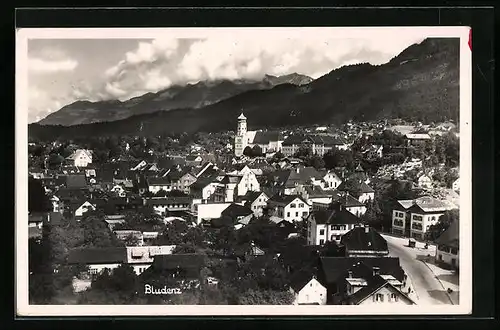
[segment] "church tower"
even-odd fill
[[[242,156],[243,152],[247,145],[247,124],[246,120],[247,118],[241,113],[239,117],[236,119],[238,119],[237,130],[235,138],[235,156]]]

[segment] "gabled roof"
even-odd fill
[[[338,193],[333,195],[333,202],[342,205],[342,206],[347,208],[354,207],[359,207],[364,206],[366,205],[360,202],[360,201],[349,194],[340,194]]]
[[[252,144],[263,144],[267,145],[271,142],[283,141],[284,140],[282,134],[279,132],[261,131],[257,131],[254,138],[252,142]]]
[[[374,189],[369,186],[361,179],[350,179],[343,181],[337,188],[337,190],[342,191],[347,191],[353,195],[357,195],[365,193],[373,193]]]
[[[149,186],[158,185],[170,185],[171,183],[171,182],[170,178],[166,177],[152,177],[147,179]]]
[[[306,203],[301,196],[297,195],[283,195],[277,194],[273,196],[267,201],[269,201],[275,203],[284,205],[285,206],[289,204],[298,198],[299,199],[303,202]]]
[[[314,278],[315,278],[315,274],[312,270],[308,269],[302,269],[292,274],[290,281],[290,287],[297,293],[304,288],[304,286],[308,283]]]
[[[388,251],[388,247],[387,242],[377,231],[370,227],[356,227],[351,230],[342,236],[341,240],[341,244],[345,246],[346,250],[355,251],[376,251],[381,252]]]
[[[314,217],[317,224],[360,224],[362,220],[350,212],[344,209],[341,210],[316,210],[310,213],[310,217]]]
[[[242,216],[246,216],[252,214],[253,212],[248,207],[232,203],[226,209],[221,212],[221,216],[230,217],[230,218],[234,218]]]
[[[399,258],[393,257],[321,257],[320,260],[321,269],[326,283],[337,283],[342,280],[343,281],[348,270],[353,269],[358,263],[362,263],[371,268],[378,267],[380,275],[390,275],[402,282],[404,278],[404,271],[400,265]]]
[[[263,194],[265,195],[268,200],[269,198],[269,197],[265,192],[261,191],[248,191],[244,197],[243,198],[247,203],[251,204],[258,198]]]
[[[127,263],[127,251],[125,247],[111,247],[109,248],[87,248],[75,249],[70,251],[67,260],[69,264],[108,264]]]
[[[355,305],[359,304],[376,293],[381,289],[385,287],[391,291],[395,293],[400,297],[406,300],[412,304],[415,304],[415,302],[405,294],[399,290],[395,287],[381,275],[374,275],[367,278],[367,285],[362,288],[351,295],[347,299],[347,301]]]
[[[459,248],[459,222],[457,221],[453,221],[447,229],[436,239],[435,243],[436,243],[440,245],[446,245],[452,247]]]

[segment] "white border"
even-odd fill
[[[436,315],[467,314],[472,313],[472,203],[471,189],[472,171],[472,153],[471,149],[472,135],[471,123],[472,105],[472,57],[468,44],[470,27],[351,27],[347,28],[333,27],[287,27],[285,28],[112,28],[108,29],[96,28],[52,28],[20,29],[16,31],[16,188],[15,196],[16,214],[16,311],[19,316],[159,316],[269,315],[287,315],[291,316],[308,315]],[[160,35],[169,35],[178,38],[234,37],[234,33],[238,33],[238,39],[255,37],[256,33],[274,37],[297,38],[305,37],[309,38],[324,37],[327,32],[331,38],[370,38],[367,34],[381,36],[386,35],[389,39],[393,34],[396,28],[400,34],[433,37],[456,37],[461,39],[460,48],[460,216],[460,260],[461,268],[459,277],[460,293],[460,305],[426,305],[391,307],[389,311],[386,306],[366,308],[359,306],[250,306],[164,305],[160,306],[144,305],[117,306],[109,305],[100,306],[58,305],[28,305],[28,251],[27,247],[28,235],[28,228],[26,221],[28,195],[27,190],[27,126],[27,92],[28,86],[27,61],[27,39],[152,39]]]

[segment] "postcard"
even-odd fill
[[[469,27],[392,27],[148,28],[23,28],[16,31],[16,303],[19,316],[311,315],[437,315],[470,314],[472,309],[471,88],[471,44]]]

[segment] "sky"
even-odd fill
[[[94,101],[116,99],[123,101],[150,92],[156,92],[174,85],[183,85],[209,79],[261,79],[266,74],[278,76],[296,72],[316,79],[341,66],[366,62],[376,65],[385,63],[409,46],[425,39],[424,35],[406,35],[395,31],[394,36],[356,38],[330,38],[318,36],[312,38],[274,37],[239,37],[177,38],[160,36],[154,39],[29,39],[28,44],[28,119],[30,123],[35,122],[66,105],[78,100]]]

